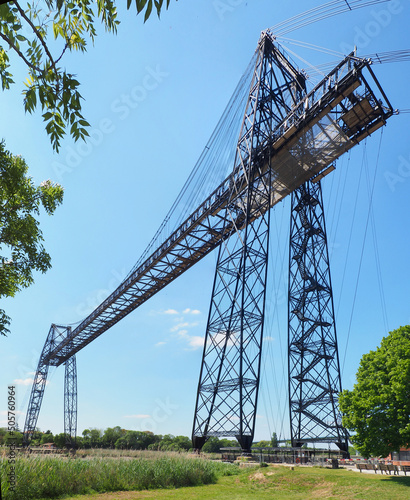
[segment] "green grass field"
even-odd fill
[[[329,500],[405,500],[410,499],[410,477],[381,476],[380,474],[367,474],[341,469],[336,470],[312,467],[295,467],[293,471],[288,467],[267,467],[250,470],[241,470],[239,475],[222,477],[214,484],[193,487],[139,492],[119,492],[101,495],[93,495],[70,497],[69,500],[133,500],[144,499],[173,500],[297,500],[312,500],[316,499]]]

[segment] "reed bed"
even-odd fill
[[[221,476],[236,474],[238,470],[236,466],[214,462],[200,458],[191,458],[187,456],[168,456],[162,454],[157,458],[140,458],[130,459],[96,458],[32,457],[18,457],[15,464],[16,482],[14,491],[9,490],[9,465],[6,459],[2,459],[0,465],[2,496],[3,500],[16,499],[22,500],[50,498],[54,499],[67,495],[83,494],[95,492],[125,491],[167,488],[176,488],[184,486],[194,486],[213,483]]]

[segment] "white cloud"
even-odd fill
[[[134,415],[125,415],[124,418],[129,418],[140,419],[151,418],[151,415],[147,414],[138,414]]]
[[[192,349],[189,350],[194,350],[204,346],[204,337],[198,336],[189,336],[187,330],[180,330],[179,332],[178,330],[178,335],[187,342],[188,346]]]
[[[175,332],[183,328],[185,328],[190,326],[188,322],[181,322],[179,323],[170,329],[171,332]]]
[[[188,344],[193,348],[191,349],[196,349],[204,346],[204,337],[196,336],[188,336],[187,341],[188,339]]]
[[[180,330],[176,333],[182,337],[187,337],[188,331],[189,330]]]
[[[218,347],[223,348],[225,344],[226,340],[226,333],[224,332],[219,332],[212,337],[213,344]],[[237,337],[235,333],[233,333],[229,336],[227,344],[228,347],[232,346],[236,344],[240,341],[238,337]]]
[[[157,346],[161,346],[166,344],[166,342],[162,341],[161,342],[157,342],[155,345],[157,348]]]
[[[29,386],[33,384],[34,380],[33,378],[28,378],[24,379],[15,379],[13,382],[17,385]],[[46,381],[46,385],[50,382]]]
[[[174,309],[168,309],[164,311],[163,314],[171,315],[180,314]]]
[[[274,341],[274,337],[270,336],[265,336],[263,340],[267,342],[269,342]]]
[[[196,309],[193,310],[189,308],[188,308],[183,311],[183,314],[193,314],[195,315],[200,314],[200,311]]]
[[[191,328],[198,326],[198,322],[191,323],[187,322],[181,322],[179,323],[170,329],[171,332],[177,332],[182,329]]]

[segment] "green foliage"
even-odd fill
[[[104,432],[104,434],[101,441],[102,441],[102,446],[105,448],[114,448],[115,446],[116,441],[125,435],[126,431],[118,426],[117,426],[113,428],[107,428]]]
[[[17,431],[10,432],[6,431],[3,438],[3,444],[8,447],[11,445],[20,446],[22,446],[23,439],[23,435],[21,432]]]
[[[158,17],[160,17],[160,14],[163,7],[164,1],[162,0],[147,0],[135,0],[136,9],[138,14],[144,11],[144,7],[145,9],[144,21],[145,23],[152,13],[153,4],[154,4],[157,12]],[[129,9],[134,1],[132,0],[127,0],[127,8]],[[168,9],[171,0],[166,0],[166,8]]]
[[[173,488],[213,483],[222,475],[234,474],[238,469],[232,465],[213,462],[198,458],[162,456],[154,460],[92,459],[83,460],[79,459],[63,460],[59,458],[39,457],[17,458],[15,466],[15,472],[18,479],[15,492],[7,492],[7,475],[9,471],[9,465],[6,458],[1,460],[1,479],[3,500],[16,499],[56,498],[61,495],[85,494],[92,490],[99,492],[140,490],[158,488]]]
[[[138,431],[127,431],[124,436],[118,438],[114,445],[118,449],[126,449],[143,450],[147,449],[149,445],[155,441],[154,434],[148,431],[144,432]]]
[[[54,437],[51,431],[47,430],[42,436],[40,440],[40,445],[42,445],[55,442],[54,441]]]
[[[123,429],[118,426],[112,428],[108,428],[103,431],[99,429],[85,429],[82,433],[82,437],[77,437],[77,448],[81,448],[85,449],[94,448],[125,450],[183,451],[189,451],[192,447],[191,441],[187,436],[160,435],[156,435],[149,431],[136,431]],[[65,448],[65,438],[64,433],[54,436],[54,444],[60,448]]]
[[[50,257],[42,245],[43,237],[36,217],[40,214],[40,205],[44,208],[47,214],[52,215],[58,205],[62,203],[63,197],[63,187],[48,180],[43,182],[39,186],[35,186],[31,178],[27,176],[28,168],[24,160],[18,156],[14,156],[9,152],[5,150],[4,142],[0,142],[0,282],[0,297],[13,297],[18,291],[31,285],[34,280],[32,272],[37,271],[46,272],[50,267]],[[6,314],[4,310],[0,310],[0,334],[5,335],[9,330],[10,319]]]
[[[276,432],[273,432],[272,435],[271,442],[271,446],[274,447],[278,447],[278,440]]]
[[[192,447],[192,442],[188,437],[184,436],[174,436],[169,434],[164,436],[153,436],[154,441],[147,448],[151,450],[172,451],[189,451]]]
[[[387,457],[389,453],[410,445],[410,326],[405,326],[391,332],[383,338],[380,346],[376,350],[363,355],[356,377],[357,381],[352,391],[344,390],[340,396],[340,408],[343,413],[343,425],[355,433],[351,439],[357,449],[364,457],[375,456]]]
[[[107,31],[116,33],[119,24],[115,0],[42,0],[27,4],[26,11],[16,2],[11,2],[0,5],[0,43],[3,39],[4,45],[0,45],[0,74],[2,89],[7,91],[14,82],[10,72],[9,53],[14,52],[25,63],[28,73],[23,93],[25,111],[31,113],[40,106],[46,130],[54,149],[58,152],[67,130],[74,140],[84,139],[89,135],[87,131],[89,124],[82,115],[81,108],[82,97],[79,91],[79,84],[74,74],[66,72],[59,64],[65,53],[76,51],[85,52],[89,41],[94,42],[97,35],[95,24],[99,18]],[[136,1],[137,14],[145,10],[144,21],[149,18],[153,5],[152,0]],[[154,3],[159,17],[164,2],[155,0]],[[54,37],[54,42],[50,44],[49,37]],[[93,4],[97,6],[97,14],[93,9]],[[128,9],[133,1],[128,0]],[[166,0],[167,9],[171,0]]]
[[[66,437],[64,433],[59,433],[61,434],[56,434],[53,439],[53,443],[54,443],[56,447],[61,448],[65,448],[66,444]]]
[[[221,450],[221,448],[234,447],[240,446],[236,440],[221,439],[217,437],[210,437],[205,443],[202,449],[203,452],[208,453],[219,453]]]
[[[271,441],[266,440],[262,440],[258,442],[252,444],[252,448],[266,448],[271,447]]]
[[[84,440],[83,441],[85,447],[98,448],[102,446],[102,438],[103,434],[102,430],[93,428],[91,429],[85,429],[82,434]]]

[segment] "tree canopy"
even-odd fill
[[[0,142],[0,275],[0,298],[7,297],[13,297],[18,291],[29,286],[33,283],[33,270],[45,272],[51,267],[51,259],[42,244],[43,238],[37,218],[40,214],[41,205],[47,214],[52,215],[58,205],[62,203],[63,195],[63,188],[49,180],[43,182],[37,187],[31,178],[27,176],[28,168],[23,158],[16,156],[5,150],[4,142]],[[10,319],[6,314],[4,310],[0,309],[0,334],[4,335],[9,332]]]
[[[352,391],[344,390],[340,396],[340,408],[343,414],[343,425],[354,433],[351,439],[358,451],[365,457],[374,456],[387,457],[391,451],[397,451],[402,447],[410,447],[410,325],[395,329],[382,339],[380,346],[375,350],[363,355],[356,377],[357,381]]]
[[[81,109],[82,96],[79,91],[79,83],[74,74],[62,68],[61,61],[65,53],[75,51],[86,52],[88,42],[94,43],[97,35],[96,21],[100,20],[107,32],[117,33],[118,22],[116,0],[41,0],[27,4],[24,8],[15,0],[8,2],[0,2],[0,78],[3,91],[9,89],[13,82],[13,75],[10,71],[10,53],[17,55],[26,65],[28,73],[23,92],[25,111],[31,113],[40,106],[46,130],[54,149],[58,151],[66,131],[76,140],[85,138],[88,134],[87,130],[89,124],[82,114]],[[145,22],[150,16],[154,5],[158,16],[165,5],[167,9],[171,0],[127,0],[127,6],[129,10],[134,3],[138,14],[143,13]],[[53,36],[54,42],[49,42]]]

